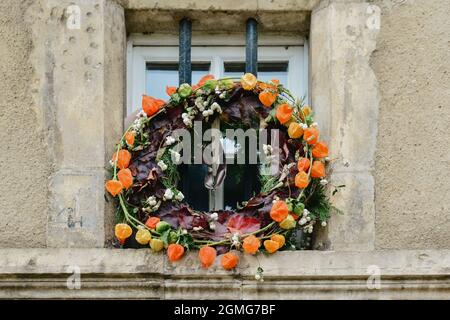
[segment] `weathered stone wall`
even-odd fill
[[[0,154],[1,177],[0,198],[0,247],[103,247],[107,236],[105,230],[113,230],[105,216],[114,215],[104,199],[105,166],[115,143],[122,133],[122,120],[124,100],[125,50],[125,28],[123,8],[114,0],[55,0],[21,1],[7,0],[0,3],[1,75],[1,96],[0,133],[3,143],[3,150]],[[69,5],[78,5],[80,24],[74,27],[68,25]]]
[[[106,159],[121,130],[123,98],[124,54],[123,5],[128,13],[128,28],[139,26],[139,15],[146,2],[137,0],[122,0],[63,1],[51,0],[27,1],[4,0],[0,2],[0,69],[2,77],[0,84],[0,133],[3,143],[0,162],[0,247],[87,246],[101,246],[107,229],[111,230],[112,213],[104,203],[101,191],[86,201],[91,205],[77,207],[78,200],[70,198],[80,186],[94,184],[97,191],[101,189]],[[375,210],[369,207],[373,204],[371,191],[367,195],[367,201],[359,199],[370,212],[375,212],[375,248],[450,248],[449,192],[450,188],[449,167],[450,113],[448,106],[450,99],[449,51],[450,7],[445,0],[376,0],[370,2],[381,7],[381,29],[376,39],[376,50],[372,53],[371,64],[378,82],[380,97],[378,133],[375,167],[369,166],[369,172],[375,176]],[[291,29],[301,32],[310,18],[302,18],[304,13],[316,7],[318,2],[323,9],[335,2],[335,8],[350,3],[365,2],[354,0],[299,0],[287,2],[278,0],[239,2],[233,14],[257,12],[271,30],[277,27],[272,16],[296,5],[305,9],[296,11],[301,28],[297,30],[285,19]],[[66,30],[65,8],[72,3],[80,4],[82,11],[82,30]],[[177,1],[170,4],[176,7],[173,11],[195,13],[195,8],[187,2]],[[77,208],[81,210],[88,233],[79,229],[79,217],[69,215]],[[345,9],[330,12],[335,22],[348,13]],[[214,10],[218,12],[230,5],[221,2]],[[337,57],[342,47],[337,47],[331,51]],[[343,239],[335,232],[334,244]],[[164,2],[163,11],[173,12]],[[347,28],[348,35],[354,36],[354,30]],[[351,70],[351,65],[347,64],[343,70]],[[47,238],[47,225],[52,231]],[[328,45],[338,46],[338,41]],[[362,111],[355,103],[355,110]],[[355,91],[345,87],[348,93]]]
[[[379,119],[375,174],[376,180],[376,248],[450,248],[450,148],[450,18],[450,5],[449,1],[433,0],[378,0],[373,2],[381,7],[381,28],[377,41],[377,47],[372,57],[372,64],[378,80],[381,98],[379,113]]]
[[[31,26],[27,12],[28,7],[33,1],[2,0],[0,4],[0,138],[2,145],[0,157],[0,247],[43,247],[46,243],[46,225],[48,202],[48,180],[52,167],[52,160],[49,155],[47,141],[47,129],[44,123],[45,111],[42,105],[38,105],[32,97],[32,90],[37,80],[34,76],[34,66],[29,58],[33,47]]]

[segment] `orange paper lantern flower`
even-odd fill
[[[305,117],[307,117],[312,111],[312,110],[308,105],[304,105],[306,106],[303,106],[299,112],[299,116],[303,122],[304,120],[305,122]]]
[[[273,204],[270,212],[270,216],[274,221],[279,222],[283,221],[287,216],[288,214],[288,207],[286,203],[284,201],[280,200],[278,201],[277,201]]]
[[[158,112],[161,107],[165,104],[165,101],[160,99],[156,99],[152,97],[144,95],[143,94],[142,103],[142,107],[143,111],[147,114],[148,118]]]
[[[204,85],[208,80],[213,80],[214,78],[214,76],[210,74],[203,76],[199,81],[197,84],[197,88]],[[192,86],[193,90],[195,90],[194,87],[193,88]]]
[[[317,142],[314,147],[313,146],[312,153],[313,157],[318,158],[323,158],[328,156],[328,148],[325,142]]]
[[[122,169],[118,172],[117,176],[123,187],[124,188],[127,190],[133,185],[133,177],[131,172],[130,169],[126,168],[128,169]]]
[[[310,127],[304,130],[303,139],[310,145],[316,144],[318,140],[319,136],[319,131],[314,127]]]
[[[135,141],[135,133],[133,131],[129,131],[127,132],[126,132],[125,136],[125,140],[128,146],[133,146]]]
[[[230,270],[236,267],[238,263],[239,259],[237,255],[231,252],[225,253],[227,254],[222,255],[221,262],[222,267],[226,270]]]
[[[295,186],[298,188],[302,189],[307,187],[309,183],[309,180],[307,172],[301,171],[295,176]]]
[[[324,177],[326,173],[324,164],[320,161],[314,161],[311,170],[311,177],[316,178],[320,178]]]
[[[109,180],[105,183],[105,187],[108,192],[113,196],[115,197],[116,196],[122,191],[123,187],[121,182],[116,180]]]
[[[285,237],[283,235],[277,234],[273,234],[275,235],[272,235],[270,239],[277,242],[279,246],[279,248],[282,248],[285,244]]]
[[[179,260],[183,257],[184,253],[184,248],[182,245],[178,244],[171,244],[168,246],[167,253],[167,254],[169,261],[174,262]]]
[[[149,217],[145,223],[146,226],[151,229],[155,229],[157,224],[160,222],[160,218],[158,217]]]
[[[293,139],[297,139],[301,137],[303,134],[303,129],[301,125],[299,123],[295,122],[291,122],[289,125],[288,129],[288,133],[289,137]]]
[[[303,157],[298,160],[297,165],[298,170],[301,171],[307,172],[310,166],[310,160],[307,158],[303,158]]]
[[[126,239],[130,237],[132,233],[132,231],[131,227],[127,224],[123,223],[118,223],[120,224],[116,224],[115,229],[115,235],[118,240],[122,246],[124,244]]]
[[[250,73],[245,73],[241,78],[241,84],[243,89],[246,90],[251,90],[255,88],[257,84],[257,79],[254,75]]]
[[[271,240],[265,240],[264,242],[264,246],[266,250],[268,253],[272,253],[276,252],[279,248],[279,243],[275,241]]]
[[[288,104],[282,104],[278,106],[276,112],[276,116],[278,120],[281,124],[284,124],[288,122],[292,117],[293,112],[293,108]]]
[[[279,85],[280,82],[279,79],[273,79],[270,81],[276,85]]]
[[[270,107],[276,101],[277,95],[277,94],[273,92],[268,90],[265,90],[259,93],[259,99],[262,104],[267,107]]]
[[[112,160],[115,164],[117,159],[117,164],[116,164],[119,169],[124,169],[128,168],[129,164],[131,160],[131,154],[128,150],[124,149],[122,149],[117,152],[113,154],[113,156]]]
[[[171,86],[166,86],[166,92],[168,96],[170,96],[177,92],[177,87]]]
[[[259,239],[253,235],[250,235],[245,238],[243,242],[243,248],[246,253],[254,255],[258,250],[261,244]]]
[[[212,247],[208,246],[203,246],[199,251],[199,258],[203,267],[206,268],[210,267],[214,262],[217,254],[216,250]]]

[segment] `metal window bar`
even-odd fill
[[[256,77],[257,73],[257,69],[258,53],[257,55],[258,44],[257,21],[253,18],[249,18],[246,23],[246,72],[254,74]]]
[[[191,51],[192,24],[192,23],[189,19],[185,18],[180,21],[179,28],[179,84],[186,83],[191,84],[192,80],[192,74]]]

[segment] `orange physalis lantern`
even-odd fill
[[[316,144],[318,140],[319,135],[319,131],[314,127],[310,127],[304,130],[303,139],[310,145]]]
[[[303,129],[301,125],[300,124],[296,122],[291,122],[288,128],[288,134],[290,138],[295,139],[296,139],[300,138],[303,134]]]
[[[282,104],[278,106],[276,110],[276,116],[278,120],[281,124],[285,124],[286,123],[292,118],[293,108],[287,104]]]
[[[302,171],[307,172],[310,166],[310,160],[307,158],[303,158],[303,157],[298,160],[297,165],[298,171]]]
[[[132,146],[134,145],[135,137],[135,133],[133,131],[130,131],[126,132],[125,136],[125,140],[128,146]]]
[[[276,85],[279,85],[280,82],[279,79],[273,79],[270,81]]]
[[[166,92],[168,96],[170,96],[177,92],[177,88],[173,86],[166,86]]]
[[[145,224],[148,228],[153,229],[155,229],[157,224],[160,222],[160,218],[158,217],[149,217],[146,222]]]
[[[274,221],[279,222],[283,221],[287,216],[289,211],[288,208],[287,204],[283,201],[279,200],[280,201],[277,201],[273,204],[270,212],[270,216]]]
[[[123,169],[128,168],[131,158],[131,154],[128,150],[124,149],[122,149],[117,152],[113,154],[113,156],[112,160],[115,164],[117,160],[117,166],[119,169]],[[117,156],[118,154],[118,158]]]
[[[243,89],[246,90],[251,90],[255,88],[257,84],[257,78],[251,73],[245,73],[241,78],[241,84]]]
[[[318,158],[323,158],[328,156],[328,148],[325,142],[320,142],[316,143],[312,150],[312,153],[313,157]]]
[[[314,161],[311,170],[311,177],[316,178],[321,178],[325,176],[325,168],[324,164],[320,161]]]
[[[122,169],[118,172],[117,176],[123,187],[124,188],[128,190],[133,184],[133,177],[131,172],[130,169],[126,168],[128,169]]]
[[[275,235],[272,235],[270,239],[277,242],[280,249],[281,248],[284,246],[285,242],[285,237],[283,235],[277,234],[273,234]]]
[[[120,224],[116,224],[115,229],[115,235],[118,240],[122,246],[124,244],[126,239],[130,237],[132,233],[132,231],[131,227],[127,224],[123,223],[118,223]]]
[[[142,108],[143,110],[147,115],[149,117],[153,115],[159,111],[159,110],[165,103],[163,100],[154,98],[149,96],[143,95],[142,102]]]
[[[197,84],[197,88],[204,85],[208,80],[213,80],[214,78],[214,76],[210,74],[203,76],[199,81]],[[194,87],[193,88],[192,86],[193,90],[195,90]]]
[[[272,106],[272,104],[276,101],[277,95],[276,93],[267,90],[263,90],[265,91],[260,92],[259,97],[260,102],[265,106],[268,107]]]
[[[105,187],[108,192],[113,196],[115,197],[116,196],[122,191],[123,187],[121,182],[116,180],[110,180],[106,182]]]
[[[276,252],[279,248],[279,243],[275,241],[271,240],[265,240],[264,242],[264,246],[266,250],[268,253],[272,253]]]
[[[243,242],[243,248],[245,252],[251,254],[255,254],[258,250],[261,244],[259,239],[253,235],[250,235],[245,238]]]
[[[230,270],[234,268],[235,268],[238,263],[239,259],[237,255],[231,252],[227,252],[229,253],[224,254],[221,259],[221,263],[222,267],[226,270]]]
[[[171,244],[168,246],[167,253],[167,254],[169,261],[174,262],[179,260],[183,257],[184,253],[184,248],[182,245],[178,244]]]
[[[309,183],[309,179],[307,173],[303,172],[305,171],[300,171],[295,177],[295,186],[298,188],[302,189],[307,187]]]
[[[312,111],[312,110],[309,106],[305,105],[306,106],[303,106],[299,112],[299,116],[303,122],[304,120],[305,122],[305,117],[307,117]]]
[[[203,267],[206,268],[210,267],[214,262],[217,254],[215,249],[213,247],[207,246],[203,246],[199,251],[199,258],[201,262]]]

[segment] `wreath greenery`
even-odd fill
[[[240,78],[215,79],[210,75],[203,77],[197,85],[182,84],[177,88],[168,86],[166,90],[171,99],[164,101],[143,95],[142,110],[120,140],[111,161],[111,179],[106,182],[106,189],[117,201],[117,222],[114,234],[122,247],[135,240],[140,246],[149,246],[156,252],[166,249],[169,260],[173,262],[182,258],[186,250],[199,249],[199,258],[203,267],[212,265],[218,254],[222,254],[221,265],[226,269],[232,269],[238,264],[238,257],[233,251],[242,250],[250,255],[261,251],[272,254],[277,251],[295,249],[291,241],[292,233],[299,230],[305,233],[312,233],[316,225],[325,226],[332,210],[325,188],[325,168],[328,162],[328,149],[326,143],[320,140],[319,133],[311,108],[295,97],[276,80],[266,82],[258,81],[254,75],[248,73]],[[194,120],[210,124],[216,119],[229,126],[246,128],[254,126],[280,130],[279,147],[280,171],[276,175],[260,175],[261,191],[234,210],[220,210],[213,212],[203,212],[196,210],[183,201],[184,195],[176,188],[180,177],[175,159],[181,155],[172,149],[175,141],[171,134],[178,128],[191,128]],[[273,150],[270,145],[265,145],[264,150],[269,159]]]

